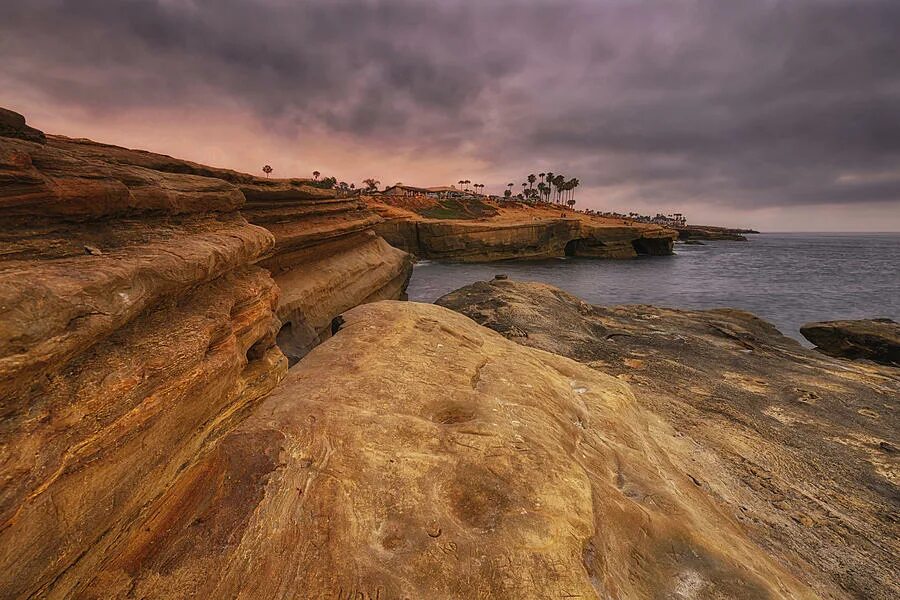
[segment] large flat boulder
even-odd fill
[[[855,359],[866,359],[889,365],[900,366],[900,324],[888,319],[873,319],[869,320],[850,320],[807,323],[800,330],[801,334],[814,344],[817,350],[831,356]]]
[[[694,482],[707,476],[692,463],[692,443],[638,404],[627,383],[560,356],[520,346],[452,311],[431,305],[387,301],[360,306],[346,313],[342,329],[291,369],[284,383],[214,449],[199,456],[136,522],[127,535],[119,535],[89,577],[64,574],[56,585],[74,598],[334,598],[344,599],[450,598],[814,598],[818,595],[746,534],[746,526],[722,509],[708,488]]]
[[[569,357],[630,384],[639,405],[659,418],[690,446],[688,472],[696,484],[728,518],[737,521],[771,558],[801,576],[821,598],[896,598],[900,480],[898,398],[900,394],[900,376],[895,368],[837,360],[803,347],[766,322],[746,312],[727,309],[703,311],[676,310],[649,306],[593,306],[552,286],[504,280],[469,285],[438,300],[441,305],[457,310],[520,344]]]

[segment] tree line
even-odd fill
[[[531,173],[526,178],[527,182],[521,182],[522,192],[514,195],[516,198],[528,201],[544,202],[574,206],[576,202],[575,197],[575,191],[581,182],[576,178],[568,178],[561,174],[550,172],[536,174]],[[316,169],[313,173],[313,180],[312,185],[327,189],[338,189],[349,192],[357,190],[373,192],[377,190],[381,182],[374,178],[365,178],[358,189],[354,183],[340,182],[334,177],[326,177],[320,180],[321,173]],[[464,191],[468,192],[470,184],[476,193],[484,193],[485,185],[462,179],[457,182]],[[503,196],[509,199],[514,197],[513,190],[515,183],[507,183]],[[262,169],[268,178],[274,169],[269,165],[265,165]]]

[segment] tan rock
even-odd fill
[[[412,198],[409,210],[396,205],[398,200],[387,206],[379,199],[367,197],[368,204],[386,220],[376,226],[376,231],[393,245],[423,258],[464,262],[482,262],[510,259],[533,259],[570,256],[601,258],[630,258],[640,255],[671,255],[677,232],[656,225],[632,222],[624,224],[621,219],[610,219],[541,206],[533,206],[520,203],[498,203],[486,200],[479,202],[493,209],[482,217],[436,219],[423,216],[419,211],[429,214],[426,207],[418,206]]]
[[[64,597],[95,574],[117,540],[134,535],[148,508],[245,416],[284,376],[288,361],[277,346],[279,291],[269,271],[256,264],[267,259],[289,266],[292,315],[327,329],[334,316],[360,302],[404,294],[410,259],[373,234],[372,225],[379,218],[301,180],[262,182],[258,178],[150,153],[52,136],[40,144],[0,128],[0,482],[0,597]],[[238,212],[247,195],[276,204],[295,197],[302,189],[305,209],[314,216],[301,224],[291,205],[284,207],[289,235],[274,225],[277,235],[250,223]]]
[[[738,522],[770,557],[810,584],[819,598],[896,598],[897,594],[896,556],[900,554],[896,501],[900,479],[897,400],[900,395],[900,379],[895,368],[839,361],[804,348],[762,320],[738,310],[686,311],[644,306],[594,307],[556,288],[545,285],[496,280],[466,286],[438,300],[439,304],[458,310],[520,344],[568,356],[631,383],[639,405],[660,418],[686,443],[684,448],[673,447],[669,456],[728,517]]]
[[[249,418],[188,469],[109,550],[92,578],[64,578],[59,585],[77,598],[172,597],[249,598],[660,598],[815,598],[814,593],[772,561],[692,478],[671,460],[673,450],[686,445],[667,425],[639,406],[626,384],[568,359],[519,346],[457,314],[432,305],[378,301],[349,311],[339,334],[310,352]]]

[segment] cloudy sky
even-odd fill
[[[307,176],[314,169],[350,182],[373,176],[385,183],[440,185],[468,178],[499,194],[507,182],[522,182],[525,175],[548,170],[580,178],[579,203],[592,209],[685,212],[692,221],[754,226],[767,230],[900,230],[900,0],[382,0],[4,0],[0,26],[0,105],[22,112],[33,125],[50,132],[138,147],[255,173],[267,162],[282,176]]]

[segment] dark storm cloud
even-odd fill
[[[577,175],[587,186],[631,186],[636,194],[716,201],[743,206],[900,201],[900,3],[895,0],[650,0],[516,1],[380,1],[97,0],[13,1],[0,22],[1,78],[99,115],[147,107],[229,105],[253,113],[281,135],[296,135],[306,129],[355,135],[361,142],[391,142],[405,148],[444,153],[465,152],[487,161],[496,171],[553,169]]]

